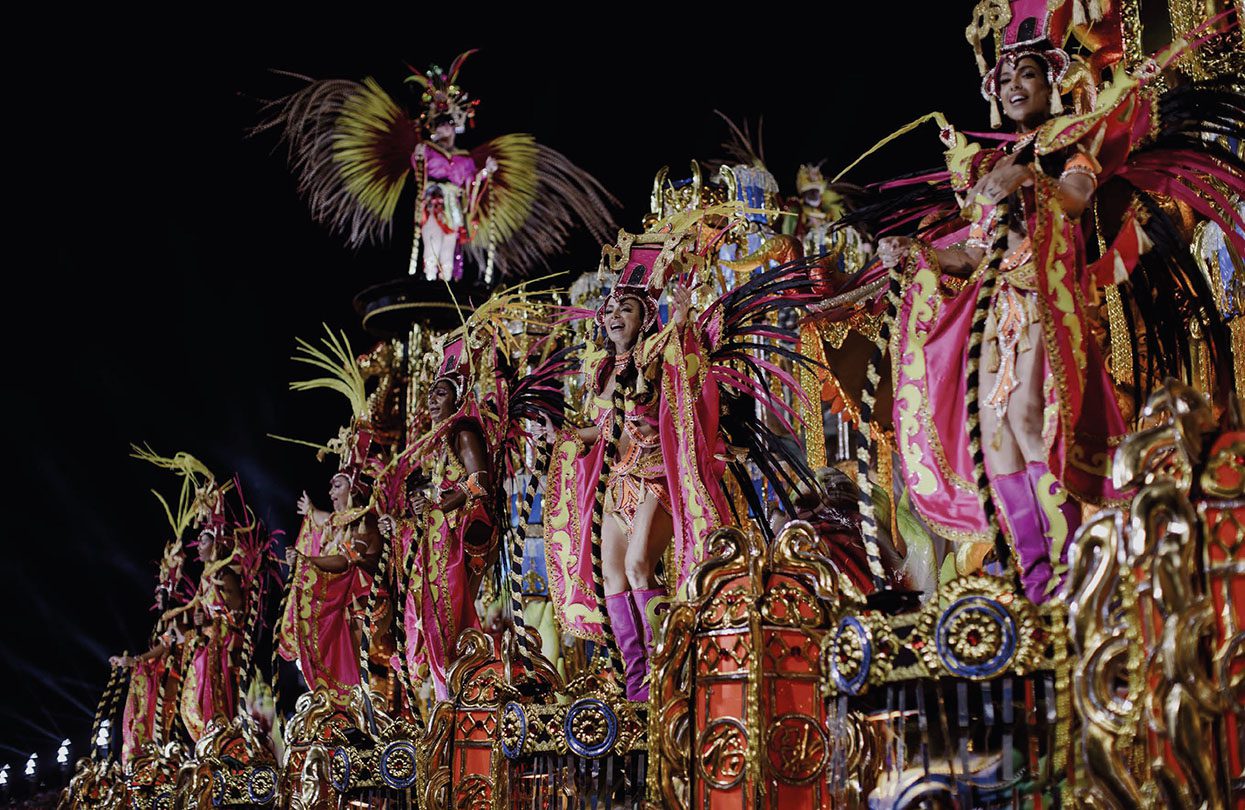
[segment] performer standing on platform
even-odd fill
[[[201,462],[184,452],[167,459],[137,446],[134,456],[178,473],[183,479],[183,492],[174,528],[191,526],[200,530],[195,544],[203,569],[192,596],[185,604],[163,611],[155,644],[141,655],[118,662],[135,668],[142,690],[157,689],[145,699],[152,712],[158,708],[159,681],[151,679],[158,671],[166,680],[163,691],[177,709],[192,741],[200,738],[208,722],[219,716],[227,721],[234,716],[238,691],[236,658],[241,649],[245,627],[247,588],[259,573],[257,564],[263,551],[257,543],[257,524],[239,526],[227,516],[225,499],[235,482],[220,484]]]
[[[943,123],[950,186],[919,182],[883,184],[879,189],[918,189],[911,197],[926,204],[945,188],[944,206],[905,207],[892,201],[848,217],[847,222],[867,222],[875,233],[921,219],[917,238],[893,237],[879,241],[881,262],[901,272],[901,294],[890,341],[894,377],[896,441],[912,503],[936,532],[961,543],[958,561],[961,572],[977,569],[998,538],[997,509],[1027,596],[1038,602],[1049,598],[1063,580],[1069,543],[1081,519],[1081,502],[1100,503],[1115,496],[1110,484],[1111,448],[1126,429],[1110,379],[1090,329],[1088,313],[1098,286],[1124,281],[1132,269],[1151,356],[1159,373],[1179,373],[1188,349],[1186,319],[1196,318],[1213,346],[1226,346],[1206,285],[1151,192],[1158,192],[1213,220],[1232,215],[1207,201],[1220,193],[1203,179],[1207,175],[1237,194],[1242,192],[1242,162],[1201,136],[1240,130],[1240,106],[1208,84],[1172,90],[1158,106],[1149,82],[1192,45],[1180,42],[1130,76],[1122,71],[1099,93],[1089,63],[1071,59],[1064,49],[1074,4],[1013,0],[1000,16],[982,3],[970,31],[983,73],[982,93],[1015,129],[1000,148],[981,148]],[[1095,192],[1110,179],[1137,198],[1123,222],[1113,229],[1095,215]],[[1097,262],[1086,261],[1086,231],[1096,226],[1103,245]],[[991,69],[980,55],[980,42],[993,31],[999,58]],[[955,211],[960,202],[969,229],[960,232],[937,215]],[[1071,93],[1078,110],[1066,114],[1060,92]],[[980,346],[980,377],[974,375],[974,346]]]
[[[477,393],[468,380],[465,340],[458,338],[445,347],[440,369],[428,390],[427,406],[433,429],[400,455],[389,477],[393,487],[404,492],[407,514],[382,516],[380,529],[393,538],[399,591],[404,591],[405,668],[413,686],[431,679],[438,700],[447,699],[447,673],[454,656],[455,640],[465,628],[480,628],[475,601],[485,567],[497,557],[499,523],[492,446],[481,417]],[[427,483],[413,491],[406,489],[411,477]],[[399,493],[394,506],[401,506],[403,498]]]
[[[304,491],[297,504],[303,521],[294,545],[285,552],[290,571],[285,605],[276,631],[277,653],[287,660],[297,661],[310,690],[325,689],[331,700],[342,704],[349,699],[352,687],[360,685],[361,624],[382,548],[371,484],[366,480],[379,469],[363,372],[345,337],[327,330],[320,348],[300,339],[295,360],[328,372],[329,376],[291,383],[294,390],[329,389],[345,395],[351,404],[351,420],[336,438],[319,448],[319,458],[331,453],[340,456],[339,468],[329,482],[330,511],[317,508]]]
[[[175,702],[181,678],[179,656],[169,654],[184,637],[178,624],[178,607],[190,599],[187,581],[183,573],[184,555],[180,536],[189,523],[189,515],[173,520],[170,512],[171,523],[176,535],[166,547],[160,566],[159,584],[156,590],[154,609],[159,612],[152,634],[149,650],[136,657],[112,657],[110,664],[131,667],[129,688],[122,721],[122,764],[128,764],[148,742],[161,743],[170,741],[177,710]]]
[[[502,477],[516,475],[526,420],[550,416],[560,422],[565,408],[561,382],[568,364],[566,351],[554,351],[548,337],[554,327],[548,293],[533,293],[523,284],[494,294],[478,306],[461,327],[442,338],[437,372],[425,383],[431,430],[411,444],[385,473],[378,488],[391,511],[380,519],[381,531],[392,537],[396,593],[403,594],[405,639],[403,666],[413,689],[431,681],[437,700],[448,697],[447,678],[459,635],[467,628],[480,628],[476,602],[486,572],[498,561],[502,527],[509,525]]]
[[[624,664],[627,697],[647,700],[647,652],[652,642],[656,600],[681,586],[692,569],[703,560],[707,535],[733,518],[722,481],[729,462],[746,496],[756,499],[751,478],[737,467],[743,456],[758,462],[771,480],[785,474],[780,464],[800,465],[767,430],[757,413],[757,402],[775,412],[784,425],[791,410],[769,388],[770,377],[788,390],[797,387],[788,373],[758,357],[769,349],[763,340],[747,341],[747,337],[785,337],[785,330],[753,323],[752,316],[801,299],[790,283],[795,276],[807,280],[807,272],[780,267],[713,301],[699,319],[691,318],[689,288],[674,276],[690,271],[708,250],[692,233],[621,234],[618,247],[606,247],[603,269],[618,273],[618,282],[594,316],[603,336],[601,344],[584,354],[581,367],[590,391],[586,427],[545,428],[555,438],[545,484],[544,521],[549,587],[565,630],[584,639],[615,646]],[[670,279],[670,321],[662,328],[658,316],[658,296]],[[659,578],[658,567],[670,547],[672,566]],[[730,402],[722,401],[720,387],[733,394]],[[756,514],[763,514],[763,504],[748,502]]]
[[[471,49],[455,58],[447,72],[435,65],[426,71],[413,70],[408,80],[422,88],[420,110],[413,116],[370,78],[357,82],[335,80],[312,81],[302,90],[269,105],[270,118],[256,129],[279,128],[290,147],[290,162],[315,219],[345,237],[351,246],[388,240],[396,207],[410,178],[416,190],[415,236],[409,270],[413,276],[422,272],[427,279],[458,280],[463,277],[464,251],[474,254],[477,280],[488,286],[496,279],[522,275],[561,251],[571,231],[583,225],[597,239],[607,239],[613,226],[608,208],[614,201],[595,179],[564,156],[521,133],[502,135],[469,152],[457,148],[456,139],[473,119],[478,101],[470,98],[457,80]]]
[[[235,559],[236,545],[229,531],[223,511],[216,511],[200,532],[197,542],[199,557],[204,566],[195,595],[192,611],[192,626],[186,635],[185,650],[186,669],[181,694],[181,715],[192,740],[199,740],[211,719],[219,718],[229,721],[235,716],[238,694],[236,670],[245,628],[245,598],[239,566]]]
[[[357,507],[355,501],[367,501],[366,486],[361,481],[361,468],[350,459],[331,479],[329,491],[331,511],[317,509],[305,492],[298,501],[298,512],[304,519],[294,546],[286,550],[286,559],[291,571],[289,600],[277,632],[280,656],[296,661],[310,689],[326,689],[339,703],[348,700],[351,687],[360,684],[360,622],[381,548],[381,539],[376,527],[376,518],[369,502]]]

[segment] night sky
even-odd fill
[[[869,25],[791,17],[736,23],[718,11],[699,20],[661,21],[650,4],[618,9],[617,16],[649,21],[615,29],[585,28],[577,35],[544,33],[540,15],[502,20],[467,11],[476,31],[451,18],[350,16],[345,6],[311,32],[238,17],[159,19],[74,19],[75,31],[56,30],[9,78],[8,203],[20,211],[7,231],[19,257],[7,261],[9,433],[16,439],[3,527],[4,573],[0,594],[0,760],[17,773],[32,750],[46,763],[65,736],[82,752],[111,655],[146,644],[156,562],[167,536],[163,513],[148,489],[176,494],[173,476],[127,457],[130,442],[148,442],[161,453],[189,450],[222,476],[239,473],[250,502],[273,529],[296,530],[295,500],[304,487],[323,505],[331,467],[315,462],[312,451],[265,438],[272,433],[324,441],[349,417],[345,400],[329,393],[289,393],[288,380],[304,373],[289,360],[296,336],[315,338],[322,322],[348,330],[357,353],[369,346],[350,304],[356,291],[404,273],[411,231],[399,223],[393,247],[350,252],[310,220],[271,135],[247,140],[261,98],[280,96],[298,85],[267,71],[277,67],[321,78],[377,77],[398,99],[413,100],[403,63],[447,65],[460,50],[478,46],[460,81],[480,103],[476,127],[459,139],[465,147],[505,132],[528,131],[596,175],[623,204],[618,223],[635,231],[648,203],[653,174],[665,163],[682,175],[691,157],[716,158],[727,131],[713,110],[755,123],[763,115],[767,164],[790,193],[798,164],[823,159],[831,176],[876,140],[917,116],[938,108],[968,130],[988,127],[971,53],[962,36],[970,8],[929,2],[913,17],[906,4],[879,4]],[[929,124],[859,167],[849,179],[864,181],[937,164],[941,149]],[[595,268],[600,247],[584,240],[553,268],[576,273]],[[151,26],[173,25],[159,40],[136,33]]]

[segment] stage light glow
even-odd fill
[[[69,760],[70,750],[70,743],[69,739],[64,739],[57,751],[57,762],[62,765],[67,764]]]
[[[0,787],[7,786],[8,784],[8,775],[10,767],[10,764],[6,764],[2,767],[0,767]]]
[[[34,777],[36,770],[38,757],[37,753],[32,753],[25,766],[25,775],[28,777]]]

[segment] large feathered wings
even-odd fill
[[[411,158],[422,137],[417,119],[370,77],[362,81],[297,79],[307,82],[300,90],[266,105],[262,122],[253,131],[277,130],[287,148],[287,159],[314,220],[344,239],[352,247],[386,242],[392,235],[393,218],[401,195],[414,175]],[[495,270],[501,275],[521,276],[563,249],[572,231],[582,226],[597,240],[606,241],[616,228],[609,209],[619,204],[592,175],[527,134],[506,134],[472,151],[472,159],[482,168],[491,157],[497,169],[479,182],[469,228],[471,250],[481,257],[492,250]]]

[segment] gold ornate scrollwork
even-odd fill
[[[664,807],[679,809],[686,807],[686,781],[691,765],[690,738],[690,714],[691,668],[688,664],[696,618],[696,610],[686,602],[675,605],[665,622],[665,631],[656,643],[656,648],[650,662],[652,689],[649,720],[648,796],[652,799],[659,800]]]
[[[760,564],[764,557],[764,550],[758,537],[730,527],[714,531],[707,540],[707,553],[705,562],[693,572],[687,583],[687,602],[697,603],[718,584],[741,574],[749,574],[756,593],[761,591],[759,579]]]
[[[1070,551],[1068,592],[1070,629],[1079,660],[1073,669],[1073,701],[1082,720],[1082,746],[1088,784],[1077,789],[1077,801],[1088,806],[1110,808],[1141,807],[1143,797],[1137,781],[1128,768],[1130,746],[1139,731],[1142,684],[1139,679],[1140,663],[1130,652],[1139,640],[1130,634],[1126,619],[1115,611],[1116,590],[1122,591],[1127,602],[1135,601],[1130,578],[1122,578],[1119,564],[1124,521],[1118,513],[1106,512],[1086,524]]]
[[[337,799],[335,793],[330,786],[330,753],[327,747],[320,745],[312,745],[307,750],[301,770],[297,789],[291,797],[291,809],[296,810],[328,810],[337,806]]]
[[[544,691],[559,691],[565,688],[564,680],[542,653],[542,641],[538,631],[533,627],[523,627],[524,637],[518,637],[511,629],[506,630],[501,646],[501,657],[506,684],[513,685],[516,681],[513,666],[514,661],[519,660],[521,651],[531,669],[523,673],[524,678],[537,684]]]
[[[1164,418],[1166,423],[1129,435],[1117,450],[1112,470],[1113,484],[1117,490],[1124,490],[1165,478],[1174,482],[1187,494],[1192,482],[1193,461],[1201,456],[1203,444],[1202,434],[1214,428],[1214,417],[1204,397],[1194,389],[1173,379],[1168,379],[1163,387],[1151,396],[1143,411],[1143,418]]]
[[[837,570],[832,561],[821,552],[822,543],[811,523],[796,520],[789,522],[778,535],[770,549],[770,564],[773,568],[802,572],[811,578],[819,598],[837,606],[841,598]]]
[[[1178,483],[1163,480],[1143,489],[1131,506],[1132,541],[1129,545],[1131,567],[1150,570],[1150,596],[1163,618],[1151,666],[1158,670],[1157,686],[1146,694],[1151,721],[1169,741],[1175,763],[1155,762],[1151,769],[1169,797],[1179,796],[1182,807],[1221,806],[1212,800],[1219,792],[1211,747],[1205,744],[1212,734],[1213,716],[1228,709],[1202,661],[1216,626],[1212,602],[1201,586],[1202,578],[1198,569],[1197,516]]]
[[[451,694],[462,694],[468,677],[491,660],[494,652],[492,640],[482,632],[473,628],[468,628],[459,635],[456,644],[457,657],[449,670],[449,690]]]
[[[1212,497],[1222,499],[1238,499],[1245,496],[1245,441],[1238,439],[1227,443],[1217,449],[1207,464],[1199,482],[1204,493]]]
[[[1082,721],[1083,762],[1088,780],[1076,797],[1085,804],[1108,807],[1225,807],[1229,790],[1218,765],[1214,729],[1217,717],[1229,711],[1228,692],[1217,683],[1212,662],[1216,619],[1207,584],[1206,556],[1197,532],[1203,528],[1189,497],[1203,451],[1204,435],[1214,429],[1213,415],[1204,399],[1189,387],[1170,381],[1147,402],[1145,415],[1165,422],[1126,438],[1116,453],[1113,479],[1117,487],[1140,486],[1126,516],[1114,511],[1101,513],[1083,528],[1072,550],[1069,589],[1069,622],[1079,659],[1073,674],[1073,696]]]

